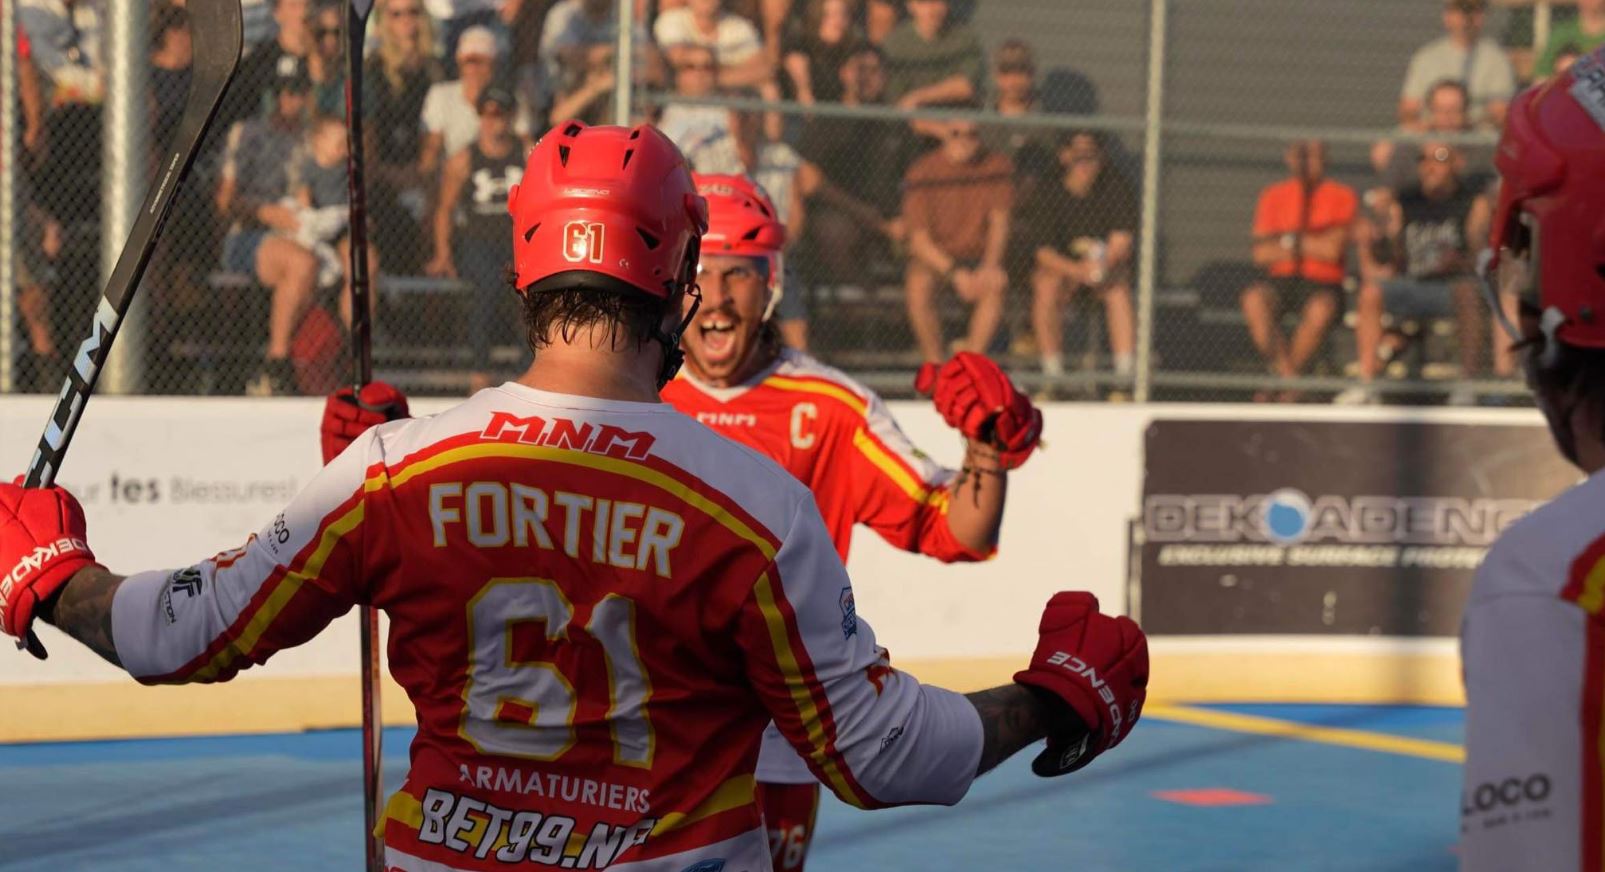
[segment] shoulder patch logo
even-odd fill
[[[855,598],[851,587],[843,587],[840,592],[839,603],[842,614],[841,627],[845,639],[856,635],[858,627]]]

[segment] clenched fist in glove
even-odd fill
[[[920,393],[930,395],[943,419],[967,438],[997,448],[1003,469],[1012,469],[1023,464],[1040,442],[1043,416],[1026,395],[1019,391],[998,365],[985,356],[969,352],[959,352],[941,366],[926,363],[917,374],[915,386]]]
[[[326,465],[368,429],[377,424],[410,417],[406,397],[397,389],[383,382],[371,382],[363,387],[359,396],[349,387],[338,390],[328,396],[320,430],[323,460]]]
[[[1138,720],[1145,700],[1149,674],[1149,660],[1145,633],[1128,617],[1101,614],[1096,596],[1086,592],[1061,592],[1051,597],[1039,626],[1040,639],[1028,668],[1015,674],[1014,681],[1037,689],[1057,711],[1051,722],[1046,748],[1032,763],[1034,773],[1045,777],[1073,772],[1122,741]]]
[[[0,630],[19,639],[28,639],[37,604],[50,598],[78,571],[98,564],[86,541],[86,521],[81,507],[74,497],[61,487],[25,488],[18,483],[4,483],[0,485]],[[29,647],[42,658],[43,650],[32,640]]]

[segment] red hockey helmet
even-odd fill
[[[1538,315],[1546,338],[1577,347],[1605,349],[1605,47],[1579,59],[1570,70],[1517,96],[1509,109],[1495,162],[1501,176],[1501,191],[1491,224],[1488,271],[1502,293],[1517,295],[1526,309]],[[1521,338],[1494,300],[1494,310],[1506,330]]]
[[[515,286],[524,293],[571,287],[631,288],[666,300],[676,289],[693,284],[700,240],[707,228],[707,206],[696,191],[683,154],[664,134],[652,127],[590,126],[570,120],[549,131],[529,153],[521,182],[510,190],[509,211],[513,219]]]
[[[786,229],[766,191],[754,180],[745,175],[696,173],[694,177],[697,190],[708,202],[709,229],[703,238],[702,249],[705,253],[765,258],[768,262],[770,296],[764,314],[765,321],[771,315],[783,292],[783,265],[781,253],[786,241]]]

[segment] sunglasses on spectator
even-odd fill
[[[999,74],[1015,74],[1032,75],[1035,71],[1033,65],[1022,63],[1004,63],[998,65],[996,69]]]
[[[475,55],[464,57],[458,59],[458,65],[461,66],[473,65],[477,66],[482,65],[491,65],[491,59],[486,57]]]
[[[320,28],[314,29],[313,33],[316,38],[320,39],[332,37],[338,37],[341,33],[340,27],[332,28]]]
[[[1441,163],[1448,163],[1451,159],[1453,155],[1450,149],[1446,147],[1440,146],[1428,151],[1423,151],[1420,157],[1421,161],[1431,161]]]

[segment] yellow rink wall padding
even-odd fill
[[[148,687],[129,681],[0,687],[0,742],[31,742],[254,732],[280,732],[357,726],[360,722],[358,679],[351,677],[260,678],[214,685]],[[1250,651],[1166,650],[1161,642],[1152,654],[1151,702],[1283,702],[1463,704],[1457,661],[1451,646],[1422,651]],[[922,680],[962,692],[1006,683],[1027,657],[918,661],[899,664]],[[411,725],[414,714],[401,689],[386,677],[384,714],[387,725]]]

